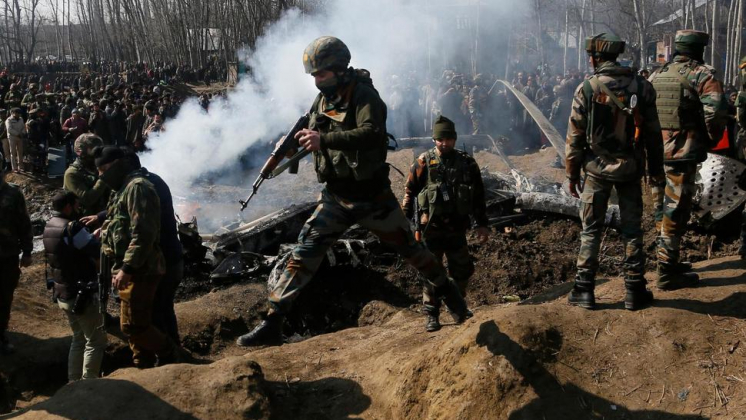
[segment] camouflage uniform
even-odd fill
[[[125,159],[119,159],[102,176],[102,180],[112,187],[120,187],[111,197],[107,212],[107,218],[102,228],[102,249],[112,262],[112,275],[114,276],[121,270],[132,275],[132,279],[126,288],[118,293],[121,299],[121,330],[128,338],[133,354],[134,364],[139,367],[151,367],[155,362],[155,357],[169,357],[174,354],[175,346],[164,334],[152,325],[152,305],[158,284],[165,271],[164,258],[159,245],[160,231],[160,202],[154,187],[139,170],[133,171]]]
[[[320,92],[310,109],[311,117],[309,128],[320,133],[320,150],[313,153],[315,168],[319,182],[326,183],[316,210],[304,225],[285,269],[268,297],[272,307],[271,316],[251,332],[238,339],[238,344],[246,346],[266,341],[276,344],[281,338],[282,318],[302,290],[311,280],[324,258],[329,247],[352,225],[358,224],[368,229],[412,265],[447,298],[446,302],[463,320],[467,310],[456,286],[433,255],[415,240],[412,230],[390,187],[389,168],[385,161],[388,143],[386,132],[386,106],[375,89],[367,71],[347,68],[350,58],[348,48],[339,40],[332,37],[321,37],[308,46],[304,54],[304,65],[308,74],[330,68],[335,69],[335,85],[319,85]],[[454,301],[464,306],[452,307]]]
[[[481,74],[475,77],[475,86],[469,91],[468,105],[469,113],[471,117],[472,125],[472,134],[477,135],[486,133],[485,121],[483,120],[485,108],[488,99],[487,90],[483,87],[484,79]]]
[[[649,82],[635,74],[632,70],[612,61],[604,61],[595,70],[594,77],[580,85],[575,92],[566,141],[566,172],[571,182],[579,182],[581,166],[586,173],[585,184],[580,195],[580,215],[583,226],[580,249],[577,262],[578,272],[575,282],[575,290],[593,293],[603,226],[612,188],[616,189],[621,213],[621,233],[625,243],[624,276],[627,289],[635,291],[645,290],[643,240],[643,233],[641,228],[642,202],[641,178],[645,171],[645,157],[646,151],[648,172],[652,177],[662,177],[662,147],[660,137],[660,128],[655,105],[655,91]],[[623,110],[610,97],[600,85],[604,85],[624,105]],[[597,42],[597,36],[587,42]]]
[[[477,226],[486,227],[487,223],[484,188],[479,167],[474,159],[466,153],[458,150],[442,157],[435,148],[421,154],[411,166],[406,186],[402,206],[408,218],[417,220],[424,227],[423,238],[428,249],[441,261],[447,257],[449,275],[454,279],[464,297],[469,279],[475,270],[467,245],[466,231],[471,225],[470,214],[474,217]],[[432,287],[426,283],[423,292],[423,303],[426,308],[440,308],[440,302],[434,298]],[[450,202],[443,202],[442,188],[447,188]],[[418,200],[418,215],[414,215],[415,200]]]
[[[5,341],[4,334],[8,327],[14,291],[18,284],[21,272],[19,266],[19,255],[22,251],[25,256],[30,256],[33,248],[32,241],[33,237],[30,219],[27,211],[25,199],[21,191],[14,185],[6,183],[0,174],[0,319],[0,341]]]
[[[441,286],[448,282],[445,272],[432,254],[415,241],[410,226],[390,188],[388,177],[389,168],[385,163],[387,141],[385,132],[386,108],[367,76],[355,76],[360,79],[350,86],[346,103],[332,103],[319,94],[311,111],[313,115],[310,128],[320,130],[322,150],[314,153],[315,166],[320,182],[327,182],[316,211],[306,222],[298,238],[299,243],[293,251],[292,256],[276,287],[270,293],[269,301],[281,312],[286,312],[301,289],[307,285],[323,260],[327,250],[351,225],[358,224],[369,229],[385,243],[401,255],[435,285]],[[356,159],[356,169],[351,169],[346,159]],[[331,158],[330,153],[338,155]]]
[[[741,162],[746,162],[746,57],[742,57],[739,69],[741,85],[735,104],[737,112],[736,116],[739,129],[737,140],[737,157]],[[741,237],[741,244],[739,249],[739,253],[742,258],[746,258],[746,207],[742,214]]]
[[[709,35],[701,32],[688,30],[676,32],[676,55],[672,62],[667,63],[651,75],[650,79],[658,92],[657,106],[659,110],[662,130],[666,179],[664,202],[658,194],[656,206],[656,227],[659,232],[657,251],[659,274],[666,274],[679,270],[680,243],[690,217],[695,193],[695,179],[697,172],[697,164],[706,160],[708,150],[722,137],[727,117],[727,104],[724,96],[722,83],[715,77],[715,69],[690,56],[703,54],[689,50],[693,46],[700,46],[703,52]],[[669,286],[666,281],[659,280],[658,287],[665,288]]]
[[[739,129],[737,139],[737,158],[743,162],[746,161],[746,56],[741,59],[739,67],[739,71],[741,83],[741,87],[738,94],[735,104],[737,112],[736,115]]]

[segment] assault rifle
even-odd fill
[[[104,324],[106,317],[108,300],[111,287],[111,262],[109,258],[102,249],[100,252],[100,262],[98,276],[99,309],[99,313],[104,315]]]
[[[282,165],[278,165],[290,151],[298,149],[298,143],[295,136],[299,131],[308,127],[310,115],[307,113],[300,118],[291,129],[277,145],[266,161],[252,187],[252,192],[246,200],[239,200],[242,212],[246,208],[250,201],[256,194],[259,188],[265,179],[270,179],[277,176],[290,167],[290,173],[297,173],[299,161],[311,152],[304,149],[300,152],[295,153],[289,160]]]
[[[415,196],[412,203],[413,209],[413,220],[415,229],[414,234],[416,242],[421,242],[422,238],[421,223],[420,212],[417,195]]]

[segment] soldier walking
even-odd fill
[[[377,92],[367,71],[348,67],[351,57],[349,49],[341,40],[333,37],[321,37],[312,42],[305,50],[303,60],[306,73],[312,75],[320,92],[312,106],[309,128],[301,130],[296,136],[300,146],[314,153],[315,168],[319,181],[326,184],[315,212],[305,223],[285,270],[268,298],[271,308],[266,319],[249,333],[240,337],[236,342],[242,346],[268,344],[277,345],[282,342],[282,327],[284,316],[301,291],[310,281],[322,262],[329,247],[353,224],[359,224],[375,233],[381,241],[395,250],[420,272],[434,288],[436,298],[443,298],[457,323],[461,323],[471,315],[455,283],[448,276],[433,254],[416,242],[410,226],[390,187],[389,168],[387,164],[386,106]]]
[[[423,238],[428,249],[442,262],[444,255],[447,259],[449,275],[454,279],[462,296],[466,296],[466,291],[469,279],[474,272],[474,265],[468,250],[466,232],[471,226],[472,215],[477,226],[476,233],[482,243],[487,240],[489,233],[484,188],[480,170],[475,160],[465,152],[455,149],[457,134],[454,122],[443,116],[439,116],[433,124],[433,140],[436,146],[420,155],[411,166],[406,186],[402,207],[407,217],[424,227]],[[429,283],[425,283],[423,289],[423,309],[427,316],[426,330],[430,332],[439,330],[441,326],[439,320],[441,301],[435,297],[433,288]]]
[[[665,171],[665,191],[663,195],[658,189],[656,196],[656,228],[659,233],[657,240],[658,279],[657,288],[667,290],[697,285],[699,276],[691,271],[691,264],[680,262],[680,244],[690,217],[695,190],[695,179],[697,172],[697,164],[706,160],[708,150],[721,139],[727,119],[727,106],[722,84],[716,77],[714,68],[704,63],[704,50],[710,38],[707,33],[690,30],[681,30],[676,33],[674,59],[652,74],[650,79],[658,95],[656,102],[662,131]]]
[[[574,288],[568,298],[570,304],[589,309],[595,308],[594,291],[602,229],[612,189],[616,189],[621,215],[621,233],[625,244],[624,277],[626,291],[625,308],[631,310],[643,308],[653,300],[653,293],[647,290],[644,275],[643,233],[641,225],[643,207],[641,179],[645,171],[645,155],[649,175],[660,184],[663,177],[661,136],[655,102],[655,91],[650,83],[616,61],[617,56],[624,51],[625,43],[616,36],[603,33],[586,39],[585,47],[595,74],[579,86],[575,92],[566,141],[566,168],[571,195],[580,198],[580,215],[583,227]],[[585,173],[585,183],[581,184],[581,167]]]

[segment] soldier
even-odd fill
[[[739,70],[741,86],[735,103],[737,121],[739,129],[737,137],[737,145],[736,149],[737,158],[743,162],[746,161],[746,55],[741,60],[739,67]]]
[[[53,216],[46,224],[43,235],[46,258],[51,270],[53,297],[65,313],[73,332],[68,359],[68,381],[98,378],[104,353],[107,343],[107,335],[103,328],[104,318],[97,304],[97,262],[100,251],[100,242],[77,219],[80,215],[76,195],[70,192],[59,192],[53,199]]]
[[[474,87],[469,91],[468,105],[469,113],[471,117],[472,125],[472,135],[486,134],[485,120],[483,122],[484,113],[484,109],[487,102],[487,92],[484,86],[485,82],[483,74],[477,74],[474,79]]]
[[[665,199],[659,190],[656,199],[656,227],[660,235],[657,239],[658,279],[657,287],[666,290],[697,285],[699,276],[691,272],[691,263],[680,263],[680,243],[690,217],[695,189],[695,179],[697,172],[697,164],[706,160],[708,150],[721,139],[727,119],[727,106],[722,84],[716,77],[714,68],[704,63],[703,55],[710,36],[706,33],[690,30],[677,31],[675,38],[675,51],[673,60],[654,72],[650,79],[658,94],[657,105],[661,126],[664,145],[665,182]]]
[[[46,170],[46,152],[48,145],[48,133],[45,129],[42,119],[40,118],[41,110],[34,109],[28,112],[28,120],[26,121],[27,143],[28,148],[26,154],[29,158],[32,166],[32,171],[36,173],[44,173]]]
[[[23,96],[19,89],[18,85],[16,83],[12,83],[9,90],[6,94],[4,99],[7,107],[10,109],[20,107]]]
[[[78,198],[82,214],[87,216],[96,214],[106,209],[110,191],[109,187],[105,183],[99,179],[94,161],[93,152],[96,147],[104,145],[102,141],[98,136],[90,133],[86,133],[77,138],[73,147],[78,158],[66,170],[64,176],[63,188],[67,191],[74,193]]]
[[[649,175],[659,183],[663,180],[661,134],[655,103],[655,91],[650,83],[616,61],[617,56],[624,51],[625,43],[613,35],[603,33],[586,39],[585,47],[595,74],[576,89],[566,140],[566,168],[571,195],[580,198],[580,215],[583,227],[574,288],[568,298],[570,304],[589,309],[595,308],[594,291],[602,229],[612,189],[616,189],[621,215],[621,233],[625,243],[624,276],[626,290],[625,309],[638,310],[653,301],[653,293],[647,290],[644,275],[643,233],[641,225],[643,207],[641,179],[645,171],[645,155]],[[581,185],[580,172],[582,166],[585,173],[585,184]]]
[[[28,92],[23,96],[20,105],[28,110],[32,104],[36,101],[37,87],[37,83],[30,83]]]
[[[32,261],[31,254],[33,247],[32,241],[33,237],[30,219],[26,206],[25,198],[17,186],[5,182],[5,172],[0,171],[0,231],[0,353],[7,354],[14,352],[14,348],[8,341],[7,333],[14,291],[18,284],[21,272],[20,268],[30,266]],[[22,251],[22,256],[19,263],[19,255]]]
[[[311,74],[320,93],[312,104],[309,128],[301,130],[296,136],[300,146],[314,153],[315,168],[320,182],[326,183],[317,208],[311,218],[306,221],[285,270],[269,296],[270,310],[265,320],[251,332],[239,338],[236,342],[242,346],[281,343],[283,319],[295,299],[312,278],[323,260],[327,250],[351,225],[358,224],[369,229],[422,273],[425,278],[434,285],[436,298],[443,298],[457,323],[463,322],[471,315],[455,283],[448,276],[433,254],[416,242],[409,223],[391,190],[387,166],[386,106],[373,86],[369,72],[349,67],[350,51],[341,40],[329,36],[316,39],[304,50],[303,61],[306,73]]]
[[[466,231],[471,225],[470,215],[475,219],[477,237],[483,243],[488,239],[489,231],[487,223],[484,188],[480,171],[476,161],[466,153],[454,148],[457,137],[454,123],[444,116],[439,116],[433,124],[433,139],[435,147],[420,155],[411,167],[406,185],[402,207],[407,217],[424,227],[423,235],[426,246],[442,262],[444,254],[447,259],[449,275],[454,279],[464,297],[469,279],[475,270],[467,245]],[[427,317],[426,330],[430,332],[439,330],[440,300],[435,298],[432,286],[426,283],[423,289],[423,307]],[[414,214],[416,199],[418,214]]]
[[[736,118],[739,128],[737,138],[736,157],[742,162],[746,161],[746,56],[741,59],[739,67],[740,78],[741,86],[735,103],[736,109]],[[741,237],[741,244],[739,248],[739,254],[742,260],[746,260],[746,207],[742,214]]]
[[[139,368],[153,367],[156,362],[160,365],[189,359],[185,351],[152,324],[152,306],[157,287],[165,271],[164,257],[160,247],[160,202],[155,188],[133,164],[131,160],[125,158],[125,153],[117,147],[97,147],[94,152],[96,166],[102,179],[114,192],[109,202],[107,217],[102,228],[101,237],[103,251],[110,260],[112,268],[112,287],[118,289],[121,302],[121,330],[127,337],[132,350],[134,365]]]

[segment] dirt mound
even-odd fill
[[[78,420],[97,419],[181,419],[185,420],[208,419],[269,419],[269,401],[263,389],[264,380],[261,369],[255,362],[243,357],[232,357],[206,366],[184,365],[174,365],[148,370],[126,369],[118,371],[105,379],[81,381],[65,386],[51,399],[34,406],[14,417],[20,419],[74,419]]]
[[[743,301],[746,266],[734,257],[699,264],[697,270],[704,279],[700,288],[657,293],[654,306],[637,312],[624,311],[621,301],[624,295],[623,282],[617,278],[600,283],[597,289],[598,311],[589,311],[567,306],[564,295],[569,285],[561,285],[522,304],[481,307],[464,326],[447,323],[439,333],[424,333],[422,315],[377,301],[363,308],[360,323],[367,326],[316,336],[298,343],[254,350],[241,357],[227,357],[209,366],[176,365],[144,371],[121,369],[102,380],[81,382],[63,387],[53,398],[14,415],[20,418],[226,418],[284,418],[304,419],[364,417],[370,419],[472,419],[495,418],[520,419],[565,419],[592,418],[621,419],[653,418],[664,419],[741,418],[746,415],[746,390],[743,385],[746,362]],[[201,297],[213,320],[240,311],[224,305],[228,295],[238,295],[251,299],[258,291],[236,287]],[[204,312],[187,316],[195,307],[183,302],[178,309],[188,330]],[[243,350],[233,347],[222,355]]]
[[[654,307],[633,313],[622,309],[623,283],[617,278],[598,286],[599,311],[588,311],[566,305],[564,298],[540,304],[540,296],[531,304],[481,308],[464,326],[447,326],[435,335],[423,332],[423,318],[405,310],[381,327],[372,326],[350,329],[285,346],[258,350],[246,355],[262,366],[267,379],[280,382],[287,378],[297,378],[298,384],[289,383],[282,393],[273,392],[273,414],[285,418],[309,419],[322,412],[332,419],[358,414],[366,418],[428,419],[479,418],[537,419],[546,418],[561,419],[596,418],[617,419],[650,418],[671,419],[740,418],[746,415],[743,373],[746,356],[741,344],[744,326],[742,305],[746,276],[741,262],[733,258],[713,261],[697,269],[704,278],[702,288],[658,293]],[[340,380],[355,381],[345,393],[338,390]],[[315,393],[306,397],[308,383],[315,383]]]

